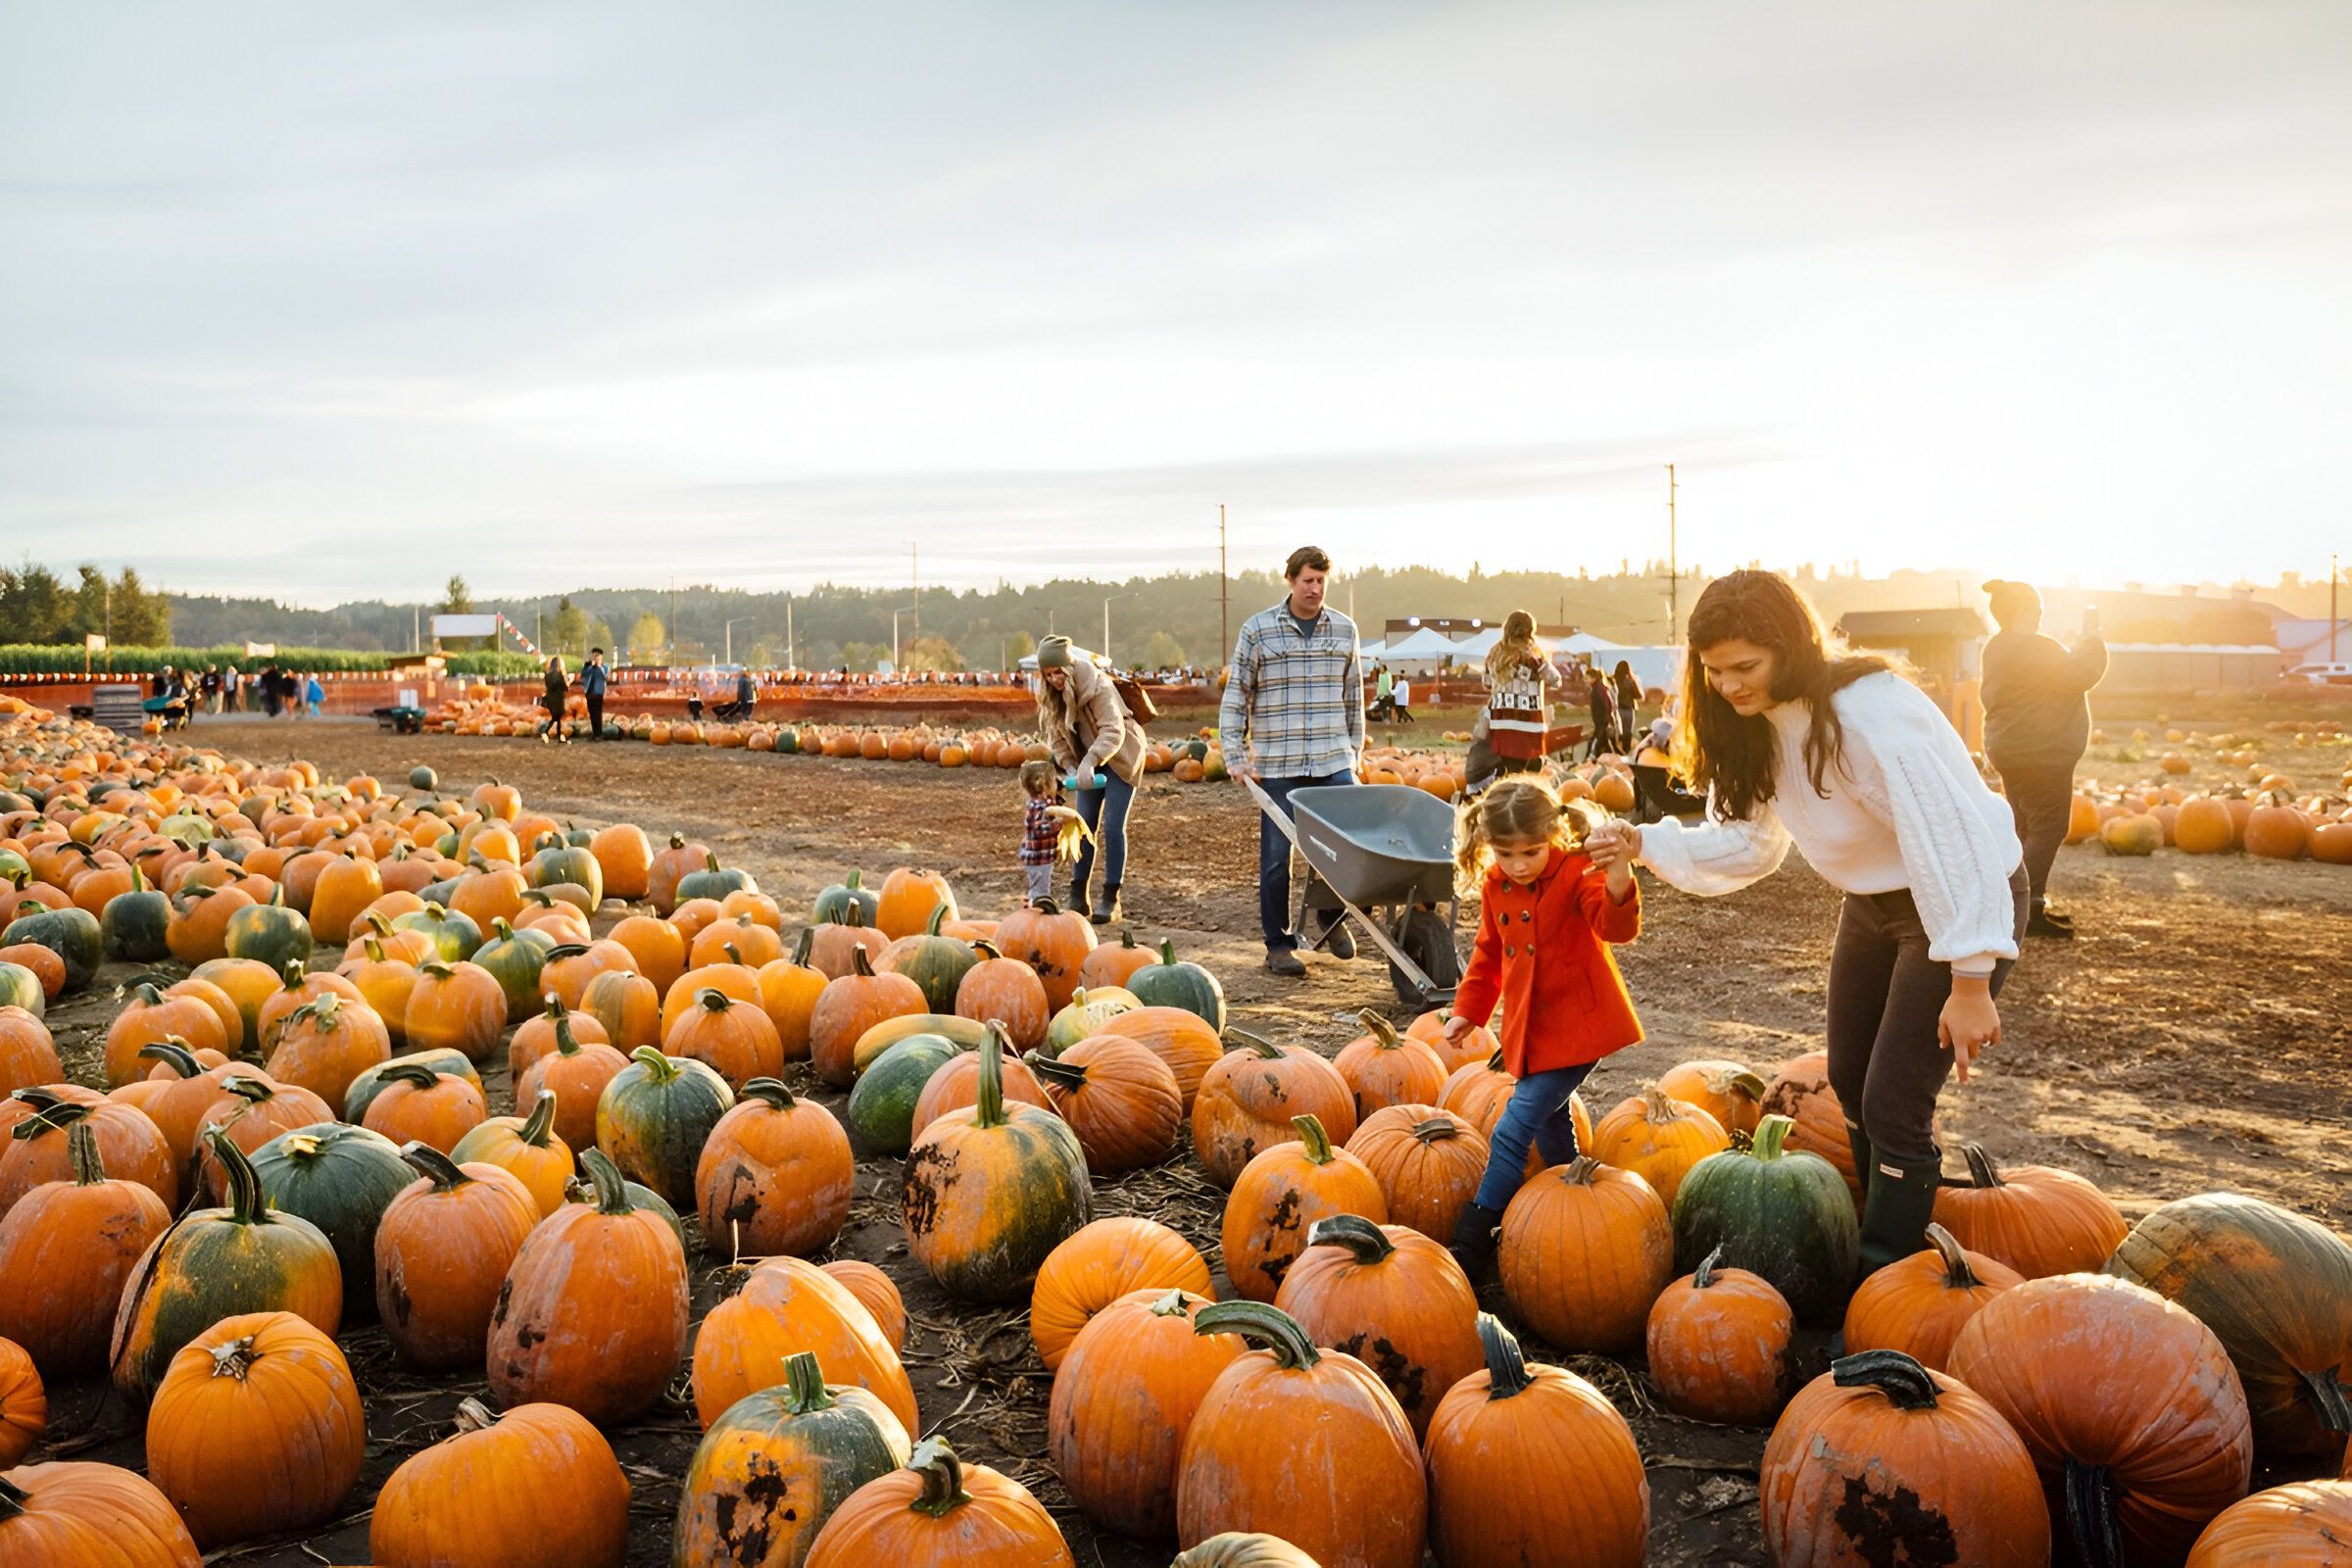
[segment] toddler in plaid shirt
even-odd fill
[[[1023,764],[1018,776],[1026,797],[1021,844],[1017,858],[1026,877],[1025,904],[1033,905],[1050,894],[1054,865],[1065,857],[1061,840],[1066,823],[1083,823],[1077,812],[1060,804],[1060,782],[1051,762],[1033,760]]]

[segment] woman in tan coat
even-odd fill
[[[1090,835],[1074,867],[1069,906],[1101,925],[1124,918],[1121,897],[1126,858],[1126,824],[1135,789],[1142,779],[1145,745],[1144,729],[1129,716],[1109,674],[1063,636],[1051,636],[1038,649],[1037,724]],[[1092,906],[1088,895],[1099,844],[1103,870],[1102,903]]]

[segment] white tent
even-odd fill
[[[1552,645],[1552,651],[1557,655],[1596,655],[1617,652],[1625,646],[1587,633],[1576,632]]]
[[[1385,658],[1387,651],[1385,640],[1377,640],[1372,642],[1359,644],[1359,659],[1370,662],[1376,662]]]
[[[1463,658],[1462,645],[1433,629],[1425,627],[1417,629],[1400,639],[1387,644],[1378,661],[1392,668],[1422,672],[1433,669],[1447,657]]]

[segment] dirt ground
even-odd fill
[[[1948,1146],[1979,1140],[2003,1160],[2059,1163],[2091,1176],[2132,1216],[2168,1199],[2218,1188],[2246,1191],[2352,1230],[2352,1021],[2343,995],[2352,967],[2352,869],[2221,858],[2109,858],[2093,845],[2063,851],[2052,894],[2077,915],[2079,941],[2032,944],[2001,1003],[2007,1037],[1969,1088],[1948,1090],[1941,1112]],[[657,835],[680,830],[752,871],[789,910],[849,870],[927,864],[949,875],[968,912],[995,913],[1016,897],[1019,792],[1008,773],[621,744],[550,750],[524,741],[385,736],[359,722],[271,723],[207,723],[196,740],[258,760],[307,756],[338,777],[365,770],[395,786],[421,760],[455,791],[492,775],[521,788],[528,806],[587,824],[631,819]],[[1596,1113],[1681,1058],[1732,1056],[1764,1070],[1817,1045],[1836,894],[1794,861],[1786,872],[1735,898],[1699,902],[1648,883],[1647,931],[1622,957],[1650,1040],[1605,1063],[1586,1090]],[[1377,960],[1312,960],[1304,983],[1266,975],[1255,931],[1254,818],[1240,789],[1152,780],[1135,807],[1128,910],[1140,941],[1166,936],[1223,977],[1237,1021],[1269,1037],[1338,1050],[1367,1005],[1404,1016]],[[834,1253],[880,1261],[901,1284],[911,1317],[906,1357],[927,1427],[1030,1486],[1059,1517],[1082,1566],[1162,1568],[1172,1548],[1099,1536],[1072,1510],[1043,1457],[1049,1379],[1028,1342],[1025,1311],[956,1309],[906,1257],[897,1207],[899,1161],[866,1156],[852,1220]],[[1766,1432],[1683,1421],[1657,1408],[1638,1364],[1571,1356],[1629,1416],[1650,1467],[1653,1564],[1763,1562],[1753,1480]],[[347,1516],[304,1541],[252,1542],[209,1560],[264,1565],[365,1561],[368,1499],[402,1458],[445,1435],[458,1398],[484,1390],[479,1378],[425,1378],[401,1368],[373,1327],[342,1337],[368,1402],[369,1464]],[[612,1434],[636,1492],[631,1563],[665,1563],[678,1484],[699,1434],[688,1401]],[[1183,1152],[1160,1167],[1098,1185],[1097,1214],[1147,1213],[1177,1227],[1216,1264],[1222,1200]],[[142,1447],[133,1415],[96,1385],[53,1390],[53,1457],[78,1453],[138,1466]],[[94,1083],[103,1029],[115,1006],[100,989],[52,1012],[74,1077]],[[718,1260],[698,1260],[697,1318],[718,1295]],[[791,1084],[839,1109],[842,1100],[799,1067]],[[504,1070],[489,1080],[493,1114],[510,1109]],[[2297,771],[2334,776],[2340,746]],[[2094,761],[2083,769],[2119,779],[2144,772]]]

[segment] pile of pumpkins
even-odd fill
[[[2089,781],[2074,798],[2066,843],[2097,842],[2109,856],[2143,857],[2171,847],[2195,856],[2240,852],[2260,858],[2293,860],[2307,858],[2328,864],[2352,865],[2352,801],[2344,796],[2297,796],[2284,776],[2267,772],[2248,793],[2191,794],[2174,785],[2156,784],[2110,790]]]
[[[375,1564],[621,1563],[632,1489],[603,1431],[651,1412],[680,1375],[705,1434],[679,1488],[675,1560],[850,1564],[1076,1564],[1056,1521],[1019,1482],[928,1440],[905,1360],[907,1311],[888,1274],[827,1252],[851,1215],[858,1154],[897,1157],[907,1254],[953,1301],[1021,1303],[1051,1383],[1048,1454],[1073,1502],[1102,1530],[1177,1542],[1185,1568],[1284,1565],[1642,1561],[1649,1523],[1643,1461],[1627,1422],[1587,1380],[1529,1358],[1445,1248],[1512,1087],[1493,1034],[1371,1014],[1336,1056],[1231,1028],[1218,979],[1166,945],[1111,940],[1050,902],[971,920],[937,872],[848,875],[793,915],[697,843],[553,822],[495,780],[452,801],[419,769],[415,797],[49,722],[0,721],[0,854],[22,860],[29,903],[0,938],[56,961],[0,965],[0,1561],[163,1563],[341,1516],[365,1458],[367,1411],[335,1335],[372,1313],[407,1363],[489,1384],[442,1441],[406,1459],[371,1503]],[[1836,1560],[1897,1529],[1915,1556],[1990,1563],[2046,1561],[2053,1528],[2147,1560],[2244,1561],[2252,1540],[2320,1541],[2352,1510],[2352,1484],[2314,1480],[2247,1496],[2253,1461],[2338,1464],[2352,1342],[2352,1247],[2289,1211],[2221,1194],[2165,1204],[2132,1227],[2082,1177],[1965,1152],[1970,1183],[1940,1195],[1929,1250],[1858,1280],[1858,1180],[1818,1053],[1764,1077],[1734,1061],[1689,1061],[1579,1128],[1580,1157],[1526,1169],[1500,1228],[1500,1284],[1516,1326],[1562,1349],[1641,1356],[1679,1414],[1772,1427],[1760,1473],[1764,1532],[1777,1560]],[[73,1460],[24,1465],[45,1423],[44,1382],[103,1374],[145,1420],[147,1474]],[[1233,1298],[1217,1302],[1203,1243],[1146,1217],[1095,1215],[1098,1178],[1188,1156],[1227,1197],[1218,1241]],[[112,962],[145,966],[106,1032],[103,1090],[66,1081],[44,1007]],[[1796,1322],[1843,1327],[1847,1354],[1807,1382],[1790,1344]],[[735,1290],[693,1328],[688,1258],[697,1248],[728,1267]],[[2160,1412],[2117,1393],[2164,1390]]]

